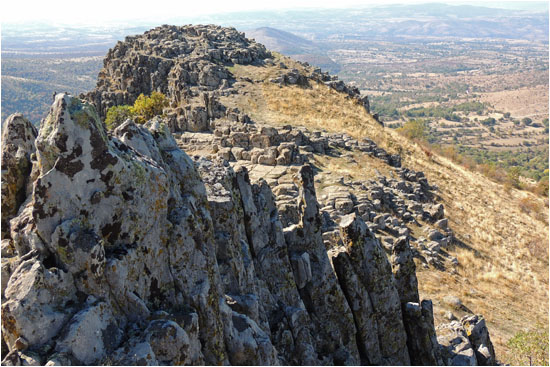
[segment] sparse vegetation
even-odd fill
[[[142,94],[139,95],[130,111],[135,115],[136,123],[143,123],[156,116],[163,114],[163,108],[168,106],[168,101],[164,94],[155,91],[148,97]]]
[[[397,129],[398,132],[410,139],[418,142],[422,142],[426,143],[429,135],[429,128],[425,120],[410,120],[405,123],[402,127]]]
[[[133,119],[137,123],[144,123],[150,119],[163,113],[163,108],[169,105],[165,95],[159,92],[153,92],[150,97],[142,94],[137,98],[133,106],[124,105],[118,106],[114,106],[108,109],[105,121],[106,127],[111,131],[128,119]]]
[[[485,126],[489,126],[491,127],[495,125],[496,123],[496,119],[491,117],[484,119],[480,121],[481,124]]]
[[[457,122],[461,121],[461,117],[455,113],[456,109],[453,107],[446,108],[441,106],[437,106],[433,107],[419,107],[410,109],[405,112],[405,116],[415,118],[421,117],[442,118],[449,121],[453,121]]]
[[[508,354],[508,363],[515,365],[531,365],[547,366],[549,363],[549,337],[548,328],[544,326],[540,326],[536,329],[527,331],[522,331],[515,334],[507,343],[510,350]]]
[[[108,130],[113,130],[124,122],[128,119],[133,119],[135,116],[132,111],[132,107],[127,105],[122,105],[120,106],[114,106],[109,108],[107,112],[105,120],[105,124]]]

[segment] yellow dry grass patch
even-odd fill
[[[295,86],[281,87],[269,82],[250,85],[246,95],[229,97],[224,102],[238,107],[258,122],[279,125],[288,124],[339,133],[345,132],[356,138],[368,137],[391,153],[401,153],[404,167],[424,172],[430,183],[439,187],[438,193],[445,207],[445,213],[459,244],[447,252],[457,257],[460,263],[457,274],[418,267],[419,286],[422,297],[432,299],[435,305],[436,323],[447,322],[439,312],[448,309],[441,301],[446,295],[457,295],[472,312],[483,314],[488,322],[492,338],[499,356],[505,356],[507,340],[519,331],[539,323],[548,325],[548,202],[532,194],[504,187],[491,181],[479,173],[470,171],[437,154],[429,152],[390,129],[383,129],[358,103],[320,83],[312,83],[308,89]],[[321,170],[321,179],[335,175],[348,176],[356,180],[374,178],[374,168],[387,175],[379,161],[359,153],[353,153],[356,164],[340,157],[316,156],[318,166]],[[248,67],[249,77],[258,77],[261,67]]]
[[[321,177],[321,181],[324,177],[333,178],[336,176],[343,176],[352,181],[358,181],[371,179],[376,177],[377,172],[383,175],[390,175],[391,168],[380,160],[369,156],[360,152],[355,152],[351,153],[346,151],[342,156],[331,156],[316,154],[314,156],[314,164],[320,171],[316,174]]]
[[[272,83],[263,83],[262,88],[262,95],[266,103],[265,114],[261,116],[273,124],[282,125],[290,123],[296,125],[306,126],[310,128],[338,132],[344,132],[358,138],[363,137],[369,137],[374,140],[381,137],[382,129],[378,127],[376,122],[357,101],[320,83],[311,82],[309,88],[303,88],[295,86],[280,87]]]
[[[404,165],[424,172],[432,185],[437,184],[452,229],[463,246],[457,246],[449,252],[458,258],[460,264],[458,271],[462,282],[440,281],[440,275],[432,271],[422,271],[418,274],[421,293],[428,298],[441,299],[446,294],[456,295],[474,312],[483,314],[487,318],[498,354],[504,355],[506,341],[517,332],[538,323],[548,324],[548,222],[547,201],[530,193],[507,188],[491,181],[479,173],[469,171],[445,158],[435,155],[430,158],[413,144],[404,159]],[[392,131],[388,131],[399,144],[412,144]],[[528,214],[522,206],[527,201],[531,209]]]

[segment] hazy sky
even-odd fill
[[[368,0],[364,1],[350,0],[280,0],[272,1],[250,0],[195,0],[191,2],[183,0],[102,0],[82,1],[68,0],[10,0],[1,2],[0,21],[10,23],[14,22],[49,21],[67,23],[96,24],[101,21],[162,19],[176,16],[189,17],[206,14],[243,11],[248,10],[264,10],[306,8],[336,8],[403,3],[417,3],[440,2],[455,4],[467,3],[466,1],[424,0]],[[484,0],[470,3],[475,5],[503,3],[498,0]]]

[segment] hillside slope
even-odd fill
[[[369,100],[334,77],[269,51],[233,29],[213,26],[163,26],[118,43],[107,55],[95,89],[79,98],[59,93],[38,132],[20,115],[12,115],[4,125],[2,137],[2,347],[4,363],[107,364],[364,364],[493,365],[501,358],[505,340],[526,325],[547,321],[548,278],[547,217],[529,217],[521,212],[521,192],[508,191],[435,155],[427,155],[421,148],[383,127],[369,113]],[[128,120],[109,132],[102,121],[111,106],[134,103],[140,94],[150,95],[154,90],[166,94],[169,104],[160,115],[140,125]],[[538,198],[529,196],[530,203],[541,204]]]
[[[323,84],[313,84],[309,89],[292,86],[276,86],[271,83],[249,85],[245,96],[227,98],[233,103],[256,120],[276,125],[290,124],[337,133],[345,132],[358,139],[368,137],[391,152],[400,154],[404,166],[424,173],[430,183],[438,187],[437,194],[443,206],[455,239],[446,251],[459,261],[454,273],[420,266],[418,274],[420,293],[433,300],[440,312],[436,312],[436,322],[444,323],[443,310],[456,311],[443,300],[448,295],[457,295],[466,307],[487,317],[498,351],[504,352],[506,341],[517,332],[538,324],[548,324],[548,201],[528,192],[511,189],[495,183],[479,173],[471,172],[445,158],[431,152],[426,153],[423,149],[390,129],[384,129],[357,104]],[[349,175],[350,180],[368,180],[376,177],[375,167],[381,171],[378,164],[364,157],[362,162],[355,157],[356,163],[324,157],[320,159],[321,167],[329,171],[328,177]],[[238,76],[242,78],[254,78],[265,73],[265,69],[248,66],[240,68]],[[426,236],[418,227],[410,226],[415,236]],[[292,60],[284,59],[285,63],[298,67]],[[325,186],[322,177],[317,187]]]

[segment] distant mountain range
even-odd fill
[[[87,56],[104,54],[106,50],[129,34],[137,34],[162,23],[175,24],[216,24],[235,27],[239,30],[252,30],[248,33],[269,42],[276,38],[276,43],[292,54],[302,50],[318,49],[322,43],[310,42],[337,38],[341,40],[368,39],[388,40],[418,38],[500,38],[548,41],[548,3],[545,10],[540,10],[544,2],[530,2],[522,8],[535,10],[518,10],[467,5],[427,4],[390,5],[343,9],[311,9],[299,10],[239,12],[188,17],[178,16],[142,22],[131,21],[94,27],[75,25],[63,25],[31,22],[24,24],[11,24],[6,22],[2,23],[2,56],[35,54],[39,52],[55,55],[65,52],[81,52]],[[503,2],[502,7],[512,5]]]
[[[172,24],[215,24],[234,27],[271,49],[334,73],[341,72],[341,66],[328,56],[328,51],[338,50],[343,46],[352,48],[355,41],[381,41],[396,42],[446,40],[462,40],[466,38],[525,40],[548,44],[548,3],[536,2],[525,5],[514,3],[503,3],[502,7],[513,5],[522,10],[493,8],[467,5],[427,4],[390,5],[343,9],[307,9],[299,10],[240,12],[189,17],[175,16],[169,18],[113,23],[103,23],[93,26],[57,24],[40,22],[14,23],[3,22],[1,38],[2,70],[2,119],[15,110],[25,111],[36,122],[49,107],[52,90],[48,87],[55,84],[61,89],[77,94],[90,88],[101,67],[101,61],[95,58],[102,56],[119,41],[129,34],[138,34],[163,23]],[[82,79],[67,81],[75,75],[79,75]]]
[[[249,38],[253,39],[263,44],[269,49],[294,58],[300,61],[309,63],[336,74],[340,70],[340,66],[329,57],[321,45],[292,33],[269,27],[262,27],[260,28],[245,31],[245,35]]]

